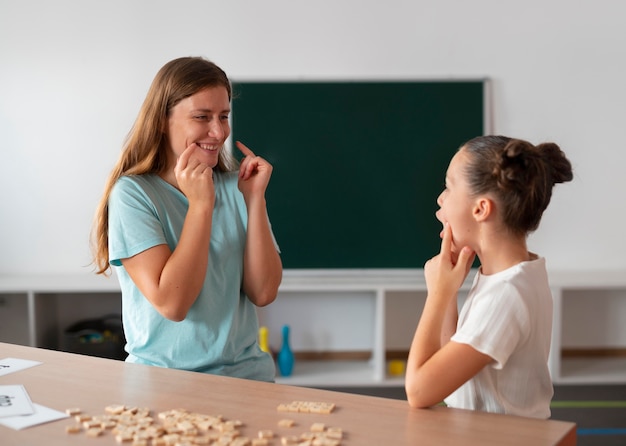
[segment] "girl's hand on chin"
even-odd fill
[[[447,226],[450,233],[450,258],[452,265],[456,265],[458,258],[460,250],[457,246],[454,241],[453,232],[448,222],[444,222],[444,226],[440,233],[440,238],[443,240],[445,232]]]
[[[427,261],[424,268],[427,288],[435,294],[440,294],[447,296],[456,292],[463,282],[471,267],[475,254],[469,247],[465,247],[458,253],[454,252],[452,248],[452,230],[447,222],[444,227],[440,254]]]

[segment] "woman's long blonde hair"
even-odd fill
[[[122,176],[152,173],[158,174],[167,168],[167,140],[163,129],[167,128],[167,117],[172,108],[182,100],[206,88],[220,86],[227,88],[229,101],[232,95],[231,84],[223,70],[213,63],[200,57],[184,57],[170,61],[159,70],[152,83],[134,124],[126,139],[121,155],[107,180],[102,198],[97,208],[91,236],[92,255],[96,274],[105,274],[109,271],[108,224],[108,200],[112,189],[117,180]],[[237,169],[237,162],[228,150],[221,149],[216,170],[227,171]]]

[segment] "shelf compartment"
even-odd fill
[[[275,302],[271,306],[257,309],[259,325],[268,327],[270,349],[277,352],[282,346],[281,331],[283,325],[290,325],[290,347],[295,352],[301,351],[322,353],[332,351],[366,351],[373,352],[375,340],[373,328],[376,310],[376,294],[372,292],[364,294],[357,292],[328,292],[305,291],[301,292],[281,292]]]
[[[0,294],[0,341],[20,345],[29,345],[29,325],[28,302],[26,294],[12,293]]]
[[[561,374],[558,380],[558,384],[622,384],[626,382],[626,358],[621,357],[617,358],[609,358],[590,357],[586,358],[563,358],[561,361]]]
[[[382,382],[376,382],[374,378],[375,370],[373,363],[370,361],[343,361],[339,360],[327,361],[297,361],[294,366],[293,374],[288,377],[276,376],[276,383],[283,384],[316,387],[338,387],[361,386],[370,386],[374,384],[382,384]]]

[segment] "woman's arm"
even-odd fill
[[[248,224],[246,246],[244,252],[244,275],[243,288],[245,293],[256,306],[265,306],[275,301],[282,278],[282,263],[272,236],[264,200],[258,200],[261,202],[248,204]]]
[[[214,200],[214,188],[212,178],[212,169],[189,158],[194,149],[191,145],[179,158],[175,170],[179,189],[188,197],[189,205],[178,244],[172,253],[168,245],[158,245],[129,258],[120,260],[134,283],[160,314],[166,318],[175,321],[183,320],[199,294],[203,285],[208,265],[208,257]]]
[[[243,290],[252,302],[258,306],[265,306],[275,301],[282,278],[282,263],[271,232],[266,206],[265,193],[272,171],[272,166],[264,159],[255,155],[251,150],[238,141],[237,146],[246,156],[240,166],[239,181],[238,185],[244,197],[248,213],[248,223],[246,241],[244,253],[244,267]]]

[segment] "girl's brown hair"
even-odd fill
[[[475,138],[467,142],[462,146],[471,156],[465,172],[471,190],[475,195],[489,193],[493,195],[499,206],[504,225],[514,234],[525,235],[537,229],[543,213],[550,202],[553,186],[573,179],[572,167],[570,162],[556,143],[543,143],[536,146],[526,141],[502,136],[489,135]]]
[[[224,71],[208,60],[198,57],[182,57],[169,62],[160,69],[152,83],[134,124],[126,139],[121,155],[109,176],[106,183],[103,195],[97,209],[91,237],[93,260],[97,274],[106,274],[110,267],[108,256],[108,200],[113,186],[121,176],[152,173],[159,174],[167,168],[167,140],[163,130],[167,125],[167,117],[172,108],[182,100],[206,88],[222,86],[227,89],[229,101],[232,95],[231,84]],[[221,149],[216,170],[228,171],[237,169],[237,162],[227,150]]]

